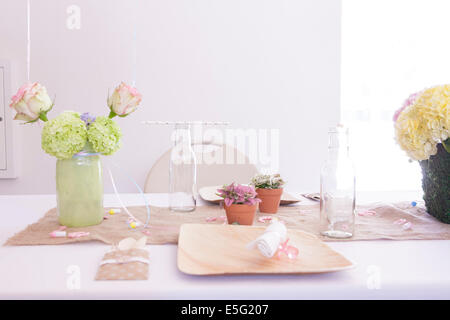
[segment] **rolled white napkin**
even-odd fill
[[[286,240],[287,232],[286,226],[282,223],[278,221],[274,221],[272,220],[271,224],[267,227],[263,234],[253,241],[248,244],[247,247],[248,249],[252,249],[256,246],[260,252],[266,257],[269,258],[273,257],[278,249],[279,245]]]

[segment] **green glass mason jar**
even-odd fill
[[[56,169],[57,205],[60,224],[69,227],[82,227],[99,224],[103,221],[104,212],[103,201],[103,192],[102,169],[100,158],[98,154],[93,153],[91,146],[87,144],[81,153],[73,156],[71,159],[57,160]]]

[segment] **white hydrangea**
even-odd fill
[[[282,187],[285,183],[281,177],[280,174],[275,174],[269,175],[259,174],[252,178],[251,186],[252,184],[255,188],[266,189],[278,189]]]

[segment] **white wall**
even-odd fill
[[[280,128],[280,171],[288,180],[290,190],[312,191],[318,188],[319,169],[327,151],[327,129],[338,122],[339,112],[340,19],[340,0],[193,0],[151,1],[135,0],[31,0],[31,81],[40,81],[57,100],[50,118],[67,109],[100,115],[108,112],[105,102],[108,89],[112,90],[121,80],[131,83],[133,76],[133,61],[132,38],[134,21],[137,29],[136,86],[142,93],[144,98],[141,108],[130,117],[118,120],[123,132],[123,148],[111,158],[126,168],[133,177],[142,185],[148,170],[161,153],[170,147],[169,130],[164,128],[150,128],[140,124],[140,120],[216,120],[231,121],[234,128]],[[16,126],[19,137],[19,178],[14,180],[0,180],[0,194],[35,193],[55,193],[54,173],[55,160],[40,149],[40,132],[43,124]],[[0,57],[17,61],[16,86],[25,81],[26,43],[26,0],[0,0]],[[76,3],[81,9],[81,30],[66,29],[66,7]],[[123,183],[120,191],[136,192],[131,183]],[[105,183],[106,192],[110,192],[112,187]]]

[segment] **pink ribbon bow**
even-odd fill
[[[299,252],[299,251],[296,247],[288,245],[289,238],[287,238],[286,241],[280,244],[278,249],[277,256],[279,259],[282,258],[283,254],[287,256],[290,259],[294,259],[298,256]]]

